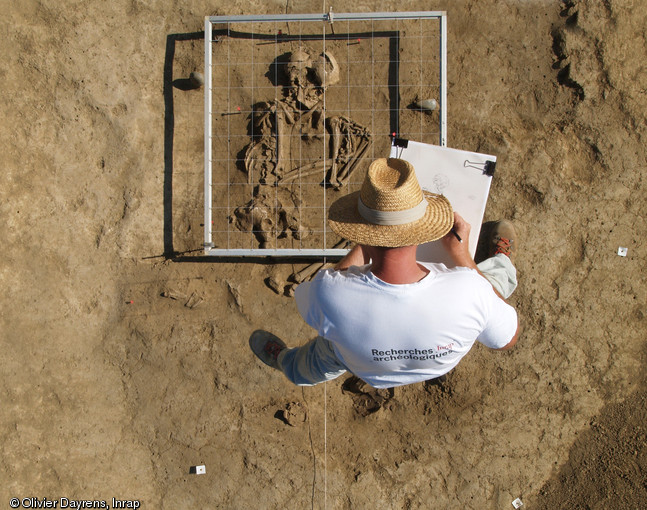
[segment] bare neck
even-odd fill
[[[411,246],[396,248],[386,248],[366,246],[364,249],[369,255],[372,261],[371,268],[371,272],[382,281],[392,284],[408,284],[418,282],[428,274],[428,270],[418,264],[416,260],[416,246]]]

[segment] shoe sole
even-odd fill
[[[279,369],[278,361],[266,352],[265,350],[266,342],[273,341],[280,345],[283,348],[287,348],[286,344],[281,339],[269,332],[262,330],[256,330],[251,335],[249,339],[249,344],[252,351],[263,363],[275,369]]]

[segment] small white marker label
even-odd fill
[[[205,474],[206,472],[206,466],[204,465],[198,465],[200,466],[196,466],[196,474],[200,475],[201,474]]]
[[[619,247],[618,250],[617,254],[620,256],[626,257],[628,252],[628,248],[624,247]]]
[[[522,501],[518,498],[513,501],[512,500],[512,504],[516,510],[520,508],[524,506],[523,505]]]

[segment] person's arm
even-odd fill
[[[454,212],[454,225],[451,231],[442,238],[442,242],[452,260],[457,266],[470,268],[475,270],[483,276],[473,259],[469,251],[469,237],[471,229],[470,224],[463,219],[458,213]],[[499,292],[493,287],[494,290],[498,297],[505,301]],[[459,236],[462,242],[456,237]]]
[[[518,323],[517,328],[517,329],[512,339],[503,347],[496,349],[497,350],[505,351],[510,349],[516,344],[520,334],[520,327]]]
[[[442,238],[442,243],[453,261],[457,266],[470,268],[476,270],[480,275],[484,277],[478,268],[469,251],[469,245],[468,241],[471,229],[470,224],[463,219],[458,213],[454,212],[454,225],[452,231]],[[496,350],[507,350],[513,347],[517,342],[520,332],[520,327],[518,323],[516,332],[511,339],[505,346]],[[495,293],[500,299],[506,302],[502,295],[492,286]],[[463,242],[459,241],[457,234]]]
[[[469,251],[469,237],[471,229],[470,224],[463,219],[458,213],[454,212],[454,225],[451,231],[442,238],[442,242],[452,260],[457,266],[471,268],[479,271]],[[456,237],[459,236],[462,242]]]
[[[362,248],[362,246],[358,244],[353,247],[334,267],[334,270],[341,271],[347,269],[351,266],[360,266],[368,263],[370,260],[367,255]]]

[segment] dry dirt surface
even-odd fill
[[[87,500],[138,500],[143,508],[511,509],[516,497],[528,508],[637,509],[647,507],[645,335],[647,320],[645,190],[647,129],[646,0],[533,1],[479,0],[332,3],[242,0],[223,2],[3,0],[1,64],[2,170],[0,177],[1,314],[0,507],[8,509],[11,498]],[[524,325],[518,347],[504,354],[476,347],[442,384],[422,384],[377,392],[347,376],[317,387],[297,388],[263,365],[248,351],[248,334],[262,326],[296,346],[315,334],[300,318],[292,299],[271,291],[264,280],[302,268],[305,262],[202,261],[203,93],[185,86],[190,71],[203,69],[203,21],[206,14],[323,13],[331,6],[337,11],[448,10],[449,146],[499,156],[485,220],[512,218],[520,231],[519,287],[511,299]],[[191,467],[205,465],[206,474],[192,474]],[[617,256],[619,246],[628,248],[627,257]]]

